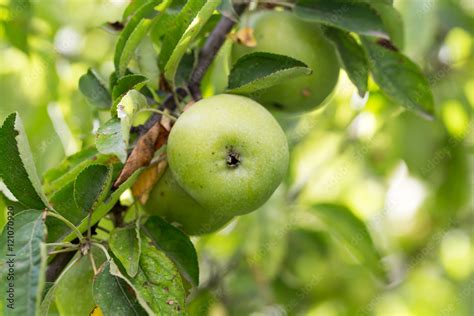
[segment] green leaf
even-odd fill
[[[87,73],[81,76],[79,83],[79,89],[86,98],[89,104],[99,109],[104,110],[109,109],[112,104],[112,99],[108,90],[105,85],[95,72],[91,69],[88,69]]]
[[[185,278],[194,286],[198,286],[199,282],[199,269],[196,251],[188,236],[175,227],[169,224],[159,217],[157,216],[151,216],[146,222],[144,226],[145,232],[153,241],[157,248],[164,252],[177,266]]]
[[[136,113],[141,109],[147,107],[147,101],[144,95],[135,90],[130,90],[120,101],[117,106],[117,117],[113,117],[98,129],[96,137],[96,146],[99,152],[103,154],[113,154],[117,156],[122,163],[125,163],[127,156],[127,149],[129,144],[130,130]]]
[[[244,244],[246,259],[250,266],[259,270],[263,277],[269,280],[274,279],[281,270],[282,263],[288,250],[287,247],[288,224],[290,219],[286,200],[285,191],[279,188],[266,203],[255,212],[247,215],[238,222],[236,229],[236,233],[245,234],[245,239],[249,241]]]
[[[366,35],[376,36],[388,38],[387,32],[383,22],[379,15],[368,3],[343,0],[299,0],[293,11],[303,19],[342,29],[348,31]]]
[[[61,315],[89,315],[95,307],[95,304],[92,290],[94,274],[89,254],[86,256],[81,256],[77,261],[73,261],[72,265],[66,268],[66,272],[61,276],[57,282],[55,293],[55,303],[60,314]],[[104,255],[98,248],[94,247],[91,249],[96,266],[99,266],[106,260]]]
[[[54,283],[49,289],[43,299],[40,306],[39,315],[42,316],[59,316],[59,311],[58,313],[57,308],[54,301],[55,299],[55,293],[56,287]]]
[[[289,79],[304,75],[309,75],[313,72],[307,65],[300,61],[289,57],[265,52],[257,52],[245,55],[237,60],[229,75],[229,81],[228,92],[242,94],[246,94],[270,87],[283,82]]]
[[[130,132],[133,122],[136,113],[143,108],[147,108],[147,101],[145,96],[135,90],[130,90],[120,101],[117,106],[117,116],[120,120],[121,124],[121,130],[122,138],[125,143],[125,146],[128,147]]]
[[[104,202],[97,207],[92,214],[91,221],[91,226],[98,222],[112,209],[115,204],[119,199],[121,194],[131,187],[143,170],[143,168],[136,171],[122,184],[106,198]],[[88,229],[88,218],[84,218],[77,226],[80,232],[84,232]],[[71,232],[62,239],[66,242],[73,240],[77,236],[73,233],[75,232]]]
[[[152,242],[147,236],[141,235],[141,246],[142,252],[140,258],[140,266],[137,274],[134,278],[128,277],[127,279],[136,291],[137,297],[141,305],[148,311],[160,315],[177,315],[184,312],[185,304],[185,292],[180,274],[172,262],[160,251],[154,247]],[[117,275],[117,271],[111,270],[113,275]]]
[[[400,13],[390,4],[382,3],[371,3],[371,6],[379,13],[392,42],[400,49],[403,49],[404,45],[404,33],[403,20]]]
[[[46,235],[46,227],[43,221],[42,212],[37,210],[25,210],[14,215],[13,226],[6,226],[3,231],[1,239],[0,248],[2,256],[0,258],[0,276],[2,280],[2,284],[1,289],[4,302],[4,315],[37,315],[39,310],[44,286],[47,257],[45,241]],[[14,288],[13,301],[6,300],[6,295],[4,295],[10,288]],[[15,275],[9,274],[9,268],[13,266]],[[13,305],[14,309],[7,308],[11,302]],[[14,231],[14,237],[10,234]],[[8,260],[13,260],[13,263]]]
[[[146,311],[142,308],[135,297],[134,297],[129,289],[130,287],[124,279],[115,275],[112,275],[110,271],[110,263],[106,262],[101,268],[99,273],[95,278],[93,284],[93,293],[94,299],[104,315],[124,316],[135,315],[147,315]]]
[[[98,164],[94,164],[87,167],[78,175],[74,183],[74,199],[78,207],[86,212],[94,210],[105,198],[111,186],[112,178],[112,167]]]
[[[369,58],[369,65],[375,81],[385,93],[406,108],[415,112],[426,118],[432,118],[434,114],[434,101],[430,85],[418,66],[405,56],[391,47],[385,40],[379,40],[367,37],[362,37],[362,42],[365,48]]]
[[[326,36],[331,40],[336,47],[339,59],[342,65],[347,73],[349,78],[357,88],[360,96],[364,96],[368,88],[369,67],[367,57],[364,50],[350,34],[346,32],[333,28],[327,27],[324,32]]]
[[[142,7],[144,5],[149,2],[151,2],[154,0],[135,0],[130,2],[124,11],[122,16],[122,20],[125,21],[131,16],[136,13],[136,11]]]
[[[109,246],[111,250],[115,256],[120,262],[125,269],[128,275],[132,277],[135,277],[138,271],[140,255],[141,251],[140,246],[141,246],[140,242],[139,233],[136,227],[125,227],[123,228],[117,228],[113,230],[110,234],[109,241]]]
[[[8,18],[3,20],[3,25],[4,33],[10,44],[27,54],[29,53],[28,35],[30,31],[30,26],[31,22],[32,12],[31,4],[29,0],[10,0],[9,3],[9,7]]]
[[[380,255],[377,250],[366,226],[362,221],[353,214],[350,210],[343,206],[330,204],[315,204],[311,209],[318,218],[328,227],[329,231],[337,237],[347,249],[351,253],[362,263],[366,265],[374,274],[386,281],[386,276],[384,268],[380,260]]]
[[[5,184],[18,201],[27,207],[37,209],[41,209],[48,205],[46,198],[42,190],[26,134],[24,130],[22,121],[17,113],[13,113],[6,118],[0,130],[0,178]]]
[[[182,58],[195,38],[211,16],[216,8],[220,5],[220,0],[213,1],[201,0],[189,0],[174,20],[174,26],[165,37],[160,54],[160,68],[164,70],[164,75],[166,79],[174,84],[176,72]]]
[[[132,32],[126,42],[121,55],[119,63],[118,70],[119,75],[124,75],[126,71],[128,64],[133,56],[135,50],[148,32],[152,24],[152,19],[142,19],[138,24]]]
[[[146,20],[150,21],[149,19],[156,15],[155,7],[158,5],[159,1],[157,0],[152,0],[154,1],[149,1],[138,8],[131,18],[125,26],[121,33],[119,37],[115,48],[114,61],[115,68],[118,72],[120,76],[124,75],[128,62],[132,52],[125,53],[130,56],[124,56],[124,52],[127,45],[128,45],[128,49],[132,49],[131,45],[132,44],[127,44],[134,31],[139,27],[140,23],[142,23],[141,30],[134,35],[137,41],[137,36],[143,32],[143,25],[142,21]],[[147,23],[149,22],[145,22],[145,27]]]
[[[50,199],[50,203],[57,212],[71,222],[76,225],[80,223],[85,218],[87,214],[83,209],[79,208],[74,199],[74,181],[72,181],[66,185],[52,195]],[[70,230],[68,226],[58,219],[53,217],[47,217],[46,222],[48,230],[48,242],[56,242],[66,235]]]
[[[96,136],[96,147],[99,152],[103,154],[112,154],[118,157],[121,162],[124,163],[127,157],[127,142],[123,139],[122,132],[121,120],[117,117],[113,117],[98,129]]]
[[[148,80],[145,76],[132,74],[131,75],[127,75],[120,78],[116,83],[112,92],[112,97],[115,104],[119,97],[120,98],[131,89],[139,90],[145,85]]]
[[[79,173],[91,164],[108,164],[117,162],[116,156],[100,154],[95,147],[89,147],[73,155],[66,158],[57,166],[50,169],[44,174],[43,179],[44,183],[43,188],[48,195],[60,189],[76,178]]]
[[[141,73],[146,77],[148,81],[146,83],[149,88],[155,90],[155,91],[159,89],[160,73],[158,65],[158,57],[157,52],[150,37],[145,37],[140,44],[137,49],[135,54],[138,68],[140,73]],[[141,89],[137,87],[133,88],[137,90]],[[149,33],[153,32],[152,28]]]

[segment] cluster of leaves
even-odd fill
[[[80,78],[79,88],[89,102],[100,111],[110,111],[110,119],[97,130],[95,148],[87,148],[68,158],[45,174],[43,181],[38,178],[21,120],[16,112],[6,119],[0,131],[0,177],[17,201],[9,201],[15,208],[14,225],[16,240],[16,315],[47,314],[55,309],[65,315],[87,314],[97,307],[106,315],[153,314],[166,315],[184,313],[186,296],[190,287],[198,287],[199,271],[196,252],[188,236],[158,217],[141,219],[135,203],[125,214],[125,223],[118,223],[105,234],[105,241],[91,235],[99,223],[107,223],[107,215],[120,210],[120,196],[139,181],[145,167],[157,165],[153,158],[159,156],[171,126],[166,120],[188,101],[179,92],[190,88],[187,83],[194,72],[206,72],[199,67],[198,53],[210,31],[215,30],[218,19],[228,19],[232,6],[229,1],[192,0],[187,2],[166,0],[136,0],[129,5],[123,14],[123,28],[118,38],[113,62],[115,69],[107,85],[92,68]],[[417,66],[400,52],[403,36],[399,31],[400,17],[389,0],[371,1],[299,1],[293,6],[294,13],[303,19],[324,24],[325,35],[335,44],[342,65],[361,95],[367,93],[369,72],[384,92],[407,108],[427,116],[433,115],[433,99],[428,83]],[[231,93],[248,94],[270,87],[291,78],[310,74],[311,70],[302,62],[289,57],[266,53],[253,53],[238,60],[229,75],[227,91]],[[334,229],[339,237],[350,245],[355,235],[362,240],[351,250],[379,276],[384,277],[378,254],[365,225],[346,208],[333,205],[315,205],[313,210],[321,220]],[[55,257],[64,252],[76,253],[54,283],[46,282],[46,267],[54,265]],[[144,132],[134,126],[140,113],[154,110],[158,105],[163,116],[151,126],[143,125]],[[7,253],[7,228],[2,234],[1,253]],[[8,271],[2,268],[2,280]]]

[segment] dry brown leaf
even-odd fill
[[[164,112],[168,115],[163,115],[160,122],[163,127],[169,132],[171,130],[172,122],[172,121],[169,116],[170,115],[170,111],[167,109],[164,110]]]
[[[167,162],[164,154],[157,163],[152,165],[140,174],[137,180],[132,187],[132,193],[134,197],[138,199],[141,204],[145,204],[147,202],[150,193],[155,185],[159,180],[165,171],[167,166]]]
[[[235,36],[235,41],[240,44],[244,45],[248,47],[256,47],[257,44],[256,39],[254,35],[254,29],[247,27],[245,27],[238,31]]]
[[[142,136],[141,136],[132,152],[128,158],[119,176],[115,182],[113,187],[117,187],[124,182],[137,170],[142,167],[148,166],[152,159],[156,150],[166,143],[169,133],[158,121],[155,125]]]

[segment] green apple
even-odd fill
[[[305,63],[314,71],[311,75],[294,78],[283,83],[258,92],[251,97],[270,109],[291,112],[299,112],[312,110],[323,104],[334,88],[337,82],[340,68],[334,47],[324,36],[318,24],[304,21],[287,11],[259,11],[242,16],[240,28],[252,28],[257,46],[249,47],[241,43],[235,43],[232,52],[232,58],[234,63],[242,56],[254,52],[260,51],[289,56]]]
[[[168,168],[153,189],[145,206],[146,211],[150,214],[160,216],[170,223],[175,225],[189,235],[200,235],[210,233],[215,231],[222,227],[232,219],[232,216],[218,216],[221,214],[215,214],[211,211],[204,208],[195,200],[181,188],[174,178],[169,168]]]
[[[263,106],[248,98],[234,95],[222,94],[199,101],[180,116],[173,127],[169,136],[167,149],[169,166],[178,184],[203,207],[223,216],[234,216],[251,212],[263,204],[279,185],[287,171],[289,156],[287,140],[280,126],[270,113]]]

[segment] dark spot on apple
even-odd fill
[[[228,152],[226,159],[226,163],[229,168],[235,168],[239,166],[241,162],[241,158],[240,154],[233,149],[231,148]]]

